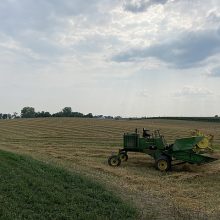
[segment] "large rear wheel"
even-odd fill
[[[156,168],[161,171],[169,171],[171,168],[171,159],[167,156],[163,155],[159,157],[156,161]]]

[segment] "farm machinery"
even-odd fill
[[[218,159],[205,155],[211,151],[212,151],[212,147],[213,135],[206,135],[201,132],[197,130],[193,131],[191,136],[189,137],[177,139],[171,144],[167,144],[167,143],[163,135],[160,134],[159,130],[152,131],[154,132],[149,134],[149,130],[143,129],[143,133],[141,136],[136,129],[134,133],[125,133],[123,137],[123,148],[119,150],[118,154],[113,155],[108,158],[108,164],[111,166],[119,166],[122,161],[128,161],[128,152],[139,152],[147,154],[154,158],[155,162],[156,168],[161,171],[170,171],[172,166],[185,163],[198,164],[198,165],[208,163]]]

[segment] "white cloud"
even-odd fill
[[[212,95],[213,93],[213,92],[206,88],[191,86],[187,85],[182,88],[183,89],[178,90],[175,94],[175,96],[179,97],[183,96],[194,97],[194,96],[199,97],[204,97],[208,95]]]
[[[207,69],[206,73],[205,74],[206,76],[211,77],[220,77],[220,66],[217,66],[211,69]]]
[[[146,89],[145,89],[141,91],[136,94],[140,97],[147,98],[151,97],[150,96],[150,94],[148,90]]]
[[[194,31],[182,33],[179,37],[177,34],[176,39],[168,40],[145,47],[140,47],[128,50],[120,53],[113,56],[113,60],[117,62],[130,62],[138,60],[142,60],[150,57],[154,57],[165,62],[172,65],[176,68],[188,68],[195,67],[198,65],[202,65],[202,62],[215,55],[220,53],[220,30],[218,29],[216,30]]]
[[[134,13],[138,13],[146,11],[148,8],[154,5],[161,5],[166,4],[168,0],[125,0],[123,6],[126,11],[129,11]]]
[[[213,88],[213,97],[219,92],[217,77],[204,77],[202,68],[211,70],[209,76],[218,76],[218,69],[220,45],[219,34],[220,3],[216,0],[209,1],[139,0],[120,1],[116,0],[41,0],[37,1],[31,0],[2,0],[0,4],[0,72],[1,82],[0,87],[1,101],[1,107],[9,111],[19,111],[20,106],[36,103],[36,106],[48,106],[48,110],[59,109],[65,104],[74,106],[84,112],[92,111],[102,114],[129,115],[144,114],[146,108],[151,110],[149,114],[175,113],[170,111],[173,102],[167,93],[178,90],[176,87],[184,89],[178,91],[180,101],[185,97],[179,94],[198,96],[212,93],[207,88]],[[148,97],[151,90],[155,95],[158,103],[165,103],[161,95],[166,94],[166,101],[170,106],[161,109],[156,103],[151,103],[151,108],[138,97]],[[185,88],[184,85],[194,84],[199,81],[199,86]],[[124,60],[133,62],[114,62],[110,59],[114,56],[116,61]],[[100,104],[107,98],[108,102],[104,107]],[[4,94],[17,99],[5,98]],[[204,114],[210,112],[209,108]],[[216,104],[215,109],[220,107]]]

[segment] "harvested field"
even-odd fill
[[[160,129],[169,143],[179,137],[188,136],[191,129],[200,129],[204,131],[215,135],[215,140],[214,144],[217,151],[214,156],[219,157],[220,141],[220,123],[196,122],[168,120],[109,120],[87,119],[61,118],[50,118],[48,119],[26,119],[0,121],[0,148],[7,150],[30,155],[35,158],[60,165],[93,178],[107,186],[110,190],[115,191],[125,200],[129,200],[139,211],[140,219],[217,219],[220,214],[220,162],[218,161],[203,166],[187,165],[174,167],[173,172],[163,173],[155,170],[153,161],[149,156],[135,153],[129,154],[129,160],[116,168],[109,167],[107,164],[107,158],[112,152],[116,152],[122,145],[122,137],[123,133],[133,131],[137,127],[140,131],[143,127],[151,129]]]

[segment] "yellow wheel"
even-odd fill
[[[164,156],[162,156],[158,158],[156,162],[156,166],[158,170],[163,171],[167,171],[171,169],[171,162],[169,158],[170,157]]]

